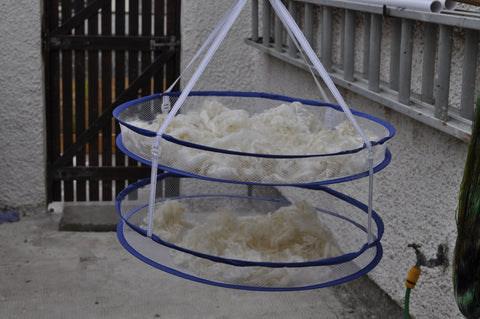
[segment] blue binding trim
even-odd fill
[[[347,262],[357,257],[370,247],[378,244],[383,235],[384,227],[383,222],[378,214],[372,210],[372,217],[377,226],[377,236],[372,243],[363,245],[361,249],[355,252],[345,254],[340,256],[313,261],[289,263],[269,262],[256,262],[234,259],[220,257],[202,253],[184,248],[163,240],[154,234],[152,236],[152,240],[167,247],[202,258],[213,261],[241,267],[252,266],[258,266],[274,268],[289,267],[302,267],[321,266],[338,264]],[[134,230],[141,235],[147,237],[147,231],[129,222],[129,218],[141,209],[147,206],[148,204],[143,205],[132,210],[124,215],[121,210],[121,203],[128,194],[150,183],[150,178],[146,178],[130,185],[118,194],[115,204],[118,213],[123,221]],[[311,189],[324,191],[360,209],[366,213],[368,212],[368,206],[350,197],[343,194],[322,186],[309,188]],[[196,195],[192,196],[177,197],[179,198],[207,196],[216,196],[246,198],[265,200],[265,199],[255,197],[231,195]],[[165,173],[157,176],[158,181],[168,177],[182,177],[178,175],[170,173]],[[366,233],[367,231],[364,227],[345,217],[341,218],[350,222]],[[266,199],[273,201],[272,199]]]
[[[326,107],[325,106],[333,108],[338,111],[343,112],[340,106],[333,104],[310,100],[294,98],[281,95],[272,94],[257,92],[212,91],[192,91],[188,96],[216,96],[239,97],[261,98],[282,101],[291,103],[296,101],[306,105]],[[274,158],[300,158],[309,157],[332,156],[346,154],[356,153],[366,148],[365,143],[362,147],[345,151],[327,154],[305,155],[285,155],[259,154],[233,151],[215,148],[185,141],[177,139],[164,133],[161,137],[173,143],[188,147],[222,153],[248,156]],[[178,97],[182,92],[168,92],[170,93],[157,94],[131,101],[121,105],[114,110],[113,115],[121,124],[127,127],[135,132],[144,136],[152,137],[156,136],[157,132],[144,129],[137,127],[119,119],[120,113],[126,109],[140,103],[160,97],[164,95]],[[353,110],[351,110],[352,114],[356,116],[365,118],[382,125],[388,130],[389,135],[377,141],[371,141],[372,146],[385,143],[389,139],[393,137],[395,133],[395,129],[392,125],[385,121],[367,114]]]
[[[320,181],[316,181],[307,183],[264,183],[244,181],[240,181],[228,180],[204,176],[194,174],[170,167],[162,165],[158,165],[158,169],[168,171],[179,175],[213,181],[219,181],[224,182],[256,185],[279,186],[300,186],[298,187],[306,186],[306,187],[310,186],[323,185],[346,182],[365,177],[369,175],[368,171],[339,178]],[[116,139],[116,145],[123,153],[135,160],[147,165],[151,166],[151,161],[141,157],[136,154],[129,151],[124,145],[122,139],[122,134],[119,134]],[[386,167],[391,162],[391,154],[387,147],[384,160],[374,168],[374,174]]]
[[[133,100],[127,102],[120,105],[113,110],[113,115],[117,120],[120,113],[121,113],[126,109],[138,104],[161,97],[164,94],[152,94],[154,95],[147,96]]]
[[[135,248],[130,245],[125,236],[123,231],[124,227],[124,221],[121,219],[117,226],[117,237],[124,248],[134,256],[140,260],[156,268],[176,276],[186,279],[205,284],[227,288],[254,291],[268,291],[272,292],[277,291],[296,291],[322,288],[344,283],[365,275],[377,265],[381,259],[383,254],[383,249],[381,243],[379,242],[371,249],[376,248],[376,254],[373,260],[365,267],[354,273],[339,279],[319,284],[293,287],[264,287],[240,285],[228,284],[209,280],[188,274],[161,264],[138,252]]]

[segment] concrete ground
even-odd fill
[[[111,231],[96,232],[59,230],[60,220],[64,228],[66,223],[61,213],[53,212],[42,215],[25,216],[18,222],[0,224],[0,318],[169,318],[375,318],[403,318],[403,310],[365,276],[348,283],[334,287],[298,292],[254,292],[209,286],[183,279],[158,270],[138,260],[124,249],[117,240],[116,233]]]

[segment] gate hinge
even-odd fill
[[[180,44],[176,41],[176,37],[174,36],[170,36],[170,41],[168,42],[164,42],[156,40],[150,40],[150,49],[153,51],[158,50],[164,47],[169,47],[169,50],[175,50],[175,47],[179,45]]]
[[[49,33],[45,32],[42,32],[42,46],[44,51],[48,51],[50,49],[49,46]]]

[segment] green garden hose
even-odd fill
[[[413,288],[415,288],[415,286],[417,282],[421,272],[420,268],[418,268],[414,266],[412,266],[408,275],[405,283],[406,289],[405,298],[404,309],[405,319],[409,319],[410,318],[409,311],[409,305],[410,293]]]

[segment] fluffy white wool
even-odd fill
[[[287,103],[250,116],[246,110],[232,110],[213,99],[207,99],[203,105],[184,114],[178,114],[169,125],[165,133],[182,140],[216,148],[258,154],[295,155],[309,155],[333,153],[357,148],[363,146],[363,140],[349,121],[342,122],[333,129],[323,127],[322,121],[312,114],[299,102]],[[317,181],[335,177],[345,176],[364,171],[368,168],[365,152],[353,155],[321,157],[302,159],[272,159],[224,154],[197,150],[192,148],[179,146],[165,141],[162,145],[162,154],[159,161],[165,165],[196,174],[218,178],[259,182],[282,183],[297,183]],[[124,132],[124,138],[127,148],[144,154],[150,159],[152,140],[135,133]],[[165,118],[166,114],[160,114],[153,122],[131,121],[133,125],[153,131],[158,131]],[[375,152],[377,163],[383,159],[384,147]],[[372,132],[365,131],[370,140],[378,139]]]
[[[185,211],[185,207],[175,200],[169,200],[164,202],[160,205],[157,205],[155,209],[155,215],[153,221],[153,228],[156,234],[161,238],[166,241],[174,243],[179,241],[185,229],[191,228],[192,224],[182,219],[182,216]]]
[[[154,221],[154,233],[166,240],[188,249],[207,254],[227,258],[262,262],[295,262],[312,261],[334,256],[337,252],[332,241],[332,236],[328,229],[320,222],[316,210],[304,202],[297,202],[265,215],[238,217],[225,209],[220,209],[208,217],[202,222],[195,223],[185,221],[182,217],[185,212],[185,207],[176,200],[170,200],[156,206]],[[217,278],[232,283],[254,285],[292,285],[298,276],[298,270],[292,269],[278,269],[258,267],[235,267],[220,263],[216,263],[184,253],[173,253],[173,259],[176,264],[186,267],[197,274],[208,275],[215,274]]]

